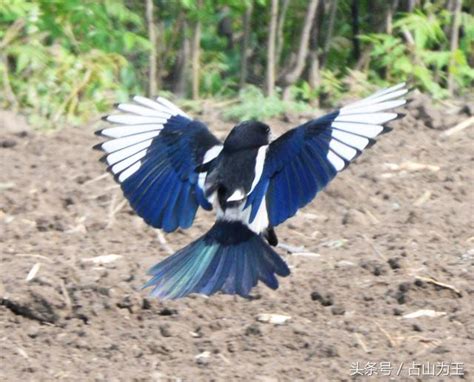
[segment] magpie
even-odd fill
[[[276,290],[279,284],[276,276],[288,276],[291,270],[273,248],[279,243],[274,228],[295,214],[298,210],[309,203],[337,174],[343,170],[366,148],[374,144],[377,136],[391,129],[384,125],[400,115],[390,110],[405,104],[406,87],[404,83],[377,92],[369,97],[291,129],[273,141],[269,126],[259,121],[244,121],[235,126],[223,142],[216,138],[204,123],[193,119],[170,101],[160,97],[153,100],[139,96],[133,97],[133,102],[117,104],[118,113],[105,116],[104,120],[114,125],[96,132],[109,139],[94,147],[105,152],[103,159],[134,210],[150,226],[169,232],[191,226],[198,208],[216,211],[216,222],[207,233],[149,269],[151,278],[143,287],[152,287],[151,295],[163,299],[176,299],[195,293],[210,295],[219,292],[247,297],[259,281]]]

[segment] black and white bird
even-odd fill
[[[216,222],[207,233],[150,269],[151,278],[144,287],[153,287],[151,294],[162,299],[177,299],[193,293],[209,295],[219,292],[247,296],[259,280],[272,289],[278,288],[277,276],[288,276],[290,271],[286,263],[272,248],[278,243],[274,228],[292,216],[315,197],[327,184],[366,148],[372,145],[378,135],[389,130],[384,124],[400,116],[391,110],[405,104],[403,97],[407,92],[405,84],[399,84],[319,118],[311,120],[289,131],[271,142],[269,125],[255,121],[242,122],[233,128],[223,143],[216,138],[203,123],[193,119],[172,103],[160,97],[154,100],[136,96],[131,103],[118,104],[117,108],[120,113],[107,116],[103,119],[115,125],[96,132],[110,139],[96,146],[106,153],[103,158],[133,209],[150,225],[168,232],[191,226],[198,208],[216,209]]]

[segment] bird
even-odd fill
[[[378,136],[391,130],[387,123],[404,115],[393,110],[406,103],[407,85],[403,83],[378,91],[368,97],[350,104],[321,117],[309,120],[274,139],[269,125],[256,120],[244,121],[234,126],[223,142],[216,137],[204,123],[191,117],[167,99],[160,97],[153,99],[135,95],[130,102],[116,104],[117,112],[102,118],[110,124],[95,134],[108,138],[94,147],[105,153],[101,159],[120,186],[132,209],[149,225],[167,232],[188,228],[192,225],[198,209],[215,210],[215,222],[208,232],[152,267],[149,271],[150,279],[142,288],[151,288],[150,295],[162,300],[183,298],[191,294],[212,295],[217,292],[249,298],[251,290],[260,282],[274,290],[280,285],[277,276],[286,278],[290,273],[289,267],[275,249],[278,243],[275,227],[295,215],[297,211],[312,201],[328,184],[366,149],[375,143]]]

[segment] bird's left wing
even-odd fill
[[[203,193],[203,183],[207,173],[197,173],[196,168],[216,158],[222,148],[222,144],[208,129],[203,123],[193,120],[175,105],[160,97],[155,100],[135,96],[132,103],[119,104],[117,108],[121,113],[107,116],[103,118],[116,126],[99,130],[96,134],[111,138],[95,147],[107,153],[103,158],[116,181],[120,184],[124,194],[137,214],[152,226],[170,232],[179,227],[186,228],[192,225],[197,208],[201,206],[206,209],[213,208]]]
[[[362,100],[349,105],[322,117],[308,122],[284,134],[269,145],[258,184],[248,197],[246,207],[251,207],[250,221],[261,220],[261,213],[268,214],[268,223],[272,226],[276,226],[295,214],[297,210],[308,203],[341,171],[366,148],[375,142],[375,138],[388,129],[384,124],[396,118],[399,114],[385,111],[404,105],[406,101],[400,98],[408,92],[404,83],[382,90]]]

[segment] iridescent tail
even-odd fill
[[[153,287],[151,295],[163,299],[177,299],[193,293],[211,295],[219,291],[226,294],[237,294],[246,297],[259,280],[272,289],[278,289],[278,281],[275,275],[287,276],[290,272],[285,262],[261,237],[239,222],[217,221],[215,225],[204,235],[176,253],[170,256],[150,269],[149,274],[154,277],[145,284],[144,288]]]

